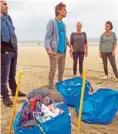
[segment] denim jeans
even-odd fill
[[[17,53],[13,52],[9,52],[6,54],[1,54],[1,94],[3,98],[3,99],[8,98],[9,98],[8,89],[7,84],[9,84],[9,86],[12,92],[15,92],[16,91],[16,87],[17,87],[15,78],[16,74],[17,57]]]

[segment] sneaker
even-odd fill
[[[25,97],[27,95],[19,91],[18,96],[21,97]],[[16,92],[12,92],[12,96],[15,96]]]
[[[3,103],[8,107],[13,107],[13,104],[10,98],[5,99],[7,98],[3,99]]]
[[[108,79],[108,78],[107,74],[106,76],[101,79],[106,80]]]

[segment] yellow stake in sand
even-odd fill
[[[19,72],[18,80],[17,85],[16,94],[15,95],[13,107],[11,117],[9,129],[9,134],[11,134],[12,126],[14,118],[16,107],[17,102],[18,98],[18,93],[20,88],[21,78],[23,74],[23,72]]]
[[[77,134],[80,134],[81,124],[81,120],[83,107],[84,93],[86,81],[87,71],[86,69],[83,74],[83,81],[81,95],[80,104],[79,113],[77,125]]]

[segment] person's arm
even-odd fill
[[[87,58],[88,54],[88,49],[87,36],[85,32],[84,46],[85,50],[85,55]]]
[[[73,52],[73,48],[68,39],[66,41],[67,46],[70,47],[70,54],[72,57]]]
[[[44,41],[44,45],[46,50],[47,50],[47,52],[52,52],[50,45],[51,41],[50,39],[52,35],[53,31],[53,25],[54,27],[53,22],[54,21],[50,20],[47,25],[46,33]],[[51,54],[52,53],[50,53],[50,54]]]
[[[10,37],[8,28],[5,21],[1,19],[1,27],[0,31],[1,35],[1,53],[4,54],[7,52],[5,48],[6,45],[9,45]]]
[[[102,57],[101,51],[102,47],[103,39],[102,35],[101,35],[99,43],[99,56]]]
[[[73,47],[73,32],[70,36],[70,43]]]
[[[67,37],[66,26],[64,23],[65,27],[65,31],[66,39],[66,44],[69,48],[70,46],[70,53],[73,53],[73,48],[69,41]]]
[[[73,48],[68,39],[66,41],[67,46],[71,49],[73,49]]]
[[[7,26],[5,21],[1,19],[1,38],[2,36],[1,41],[3,41],[7,43],[9,43],[10,39],[9,30]]]
[[[113,49],[112,56],[115,56],[116,51],[117,39],[116,34],[114,32],[113,39]]]

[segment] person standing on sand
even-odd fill
[[[77,31],[72,33],[70,37],[70,43],[72,44],[73,48],[73,54],[71,54],[73,57],[73,73],[74,77],[76,77],[77,71],[77,67],[78,57],[79,59],[79,69],[80,77],[83,77],[83,66],[84,56],[86,56],[87,58],[88,54],[88,49],[87,38],[86,33],[81,31],[82,27],[82,24],[79,22],[77,22],[76,27]]]
[[[7,14],[8,10],[8,8],[7,4],[5,0],[1,0],[0,2],[1,6],[1,94],[3,98],[3,102],[5,105],[10,107],[14,105],[13,104],[9,96],[8,91],[7,83],[9,82],[9,86],[11,90],[12,94],[12,96],[15,96],[16,88],[17,87],[15,77],[16,73],[17,57],[17,39],[14,31],[14,27],[10,16]],[[25,94],[24,94],[19,91],[19,96],[25,96]]]
[[[66,5],[61,2],[62,3],[57,4],[55,8],[55,13],[56,17],[48,22],[47,27],[44,43],[45,49],[46,49],[49,56],[50,64],[49,81],[49,88],[53,88],[53,83],[56,70],[58,63],[58,81],[62,81],[65,65],[66,52],[67,44],[70,48],[71,53],[73,50],[73,49],[66,36],[66,27],[63,21],[61,20],[65,17],[66,17],[67,12],[66,9]]]
[[[114,73],[117,81],[118,79],[118,71],[116,65],[115,57],[116,51],[117,38],[115,32],[112,32],[113,27],[112,22],[108,21],[107,21],[105,25],[105,29],[106,31],[102,34],[100,38],[99,49],[99,56],[102,58],[103,62],[105,77],[102,79],[107,80],[108,78],[108,64],[107,66],[108,62],[107,60],[108,58],[110,62]]]

